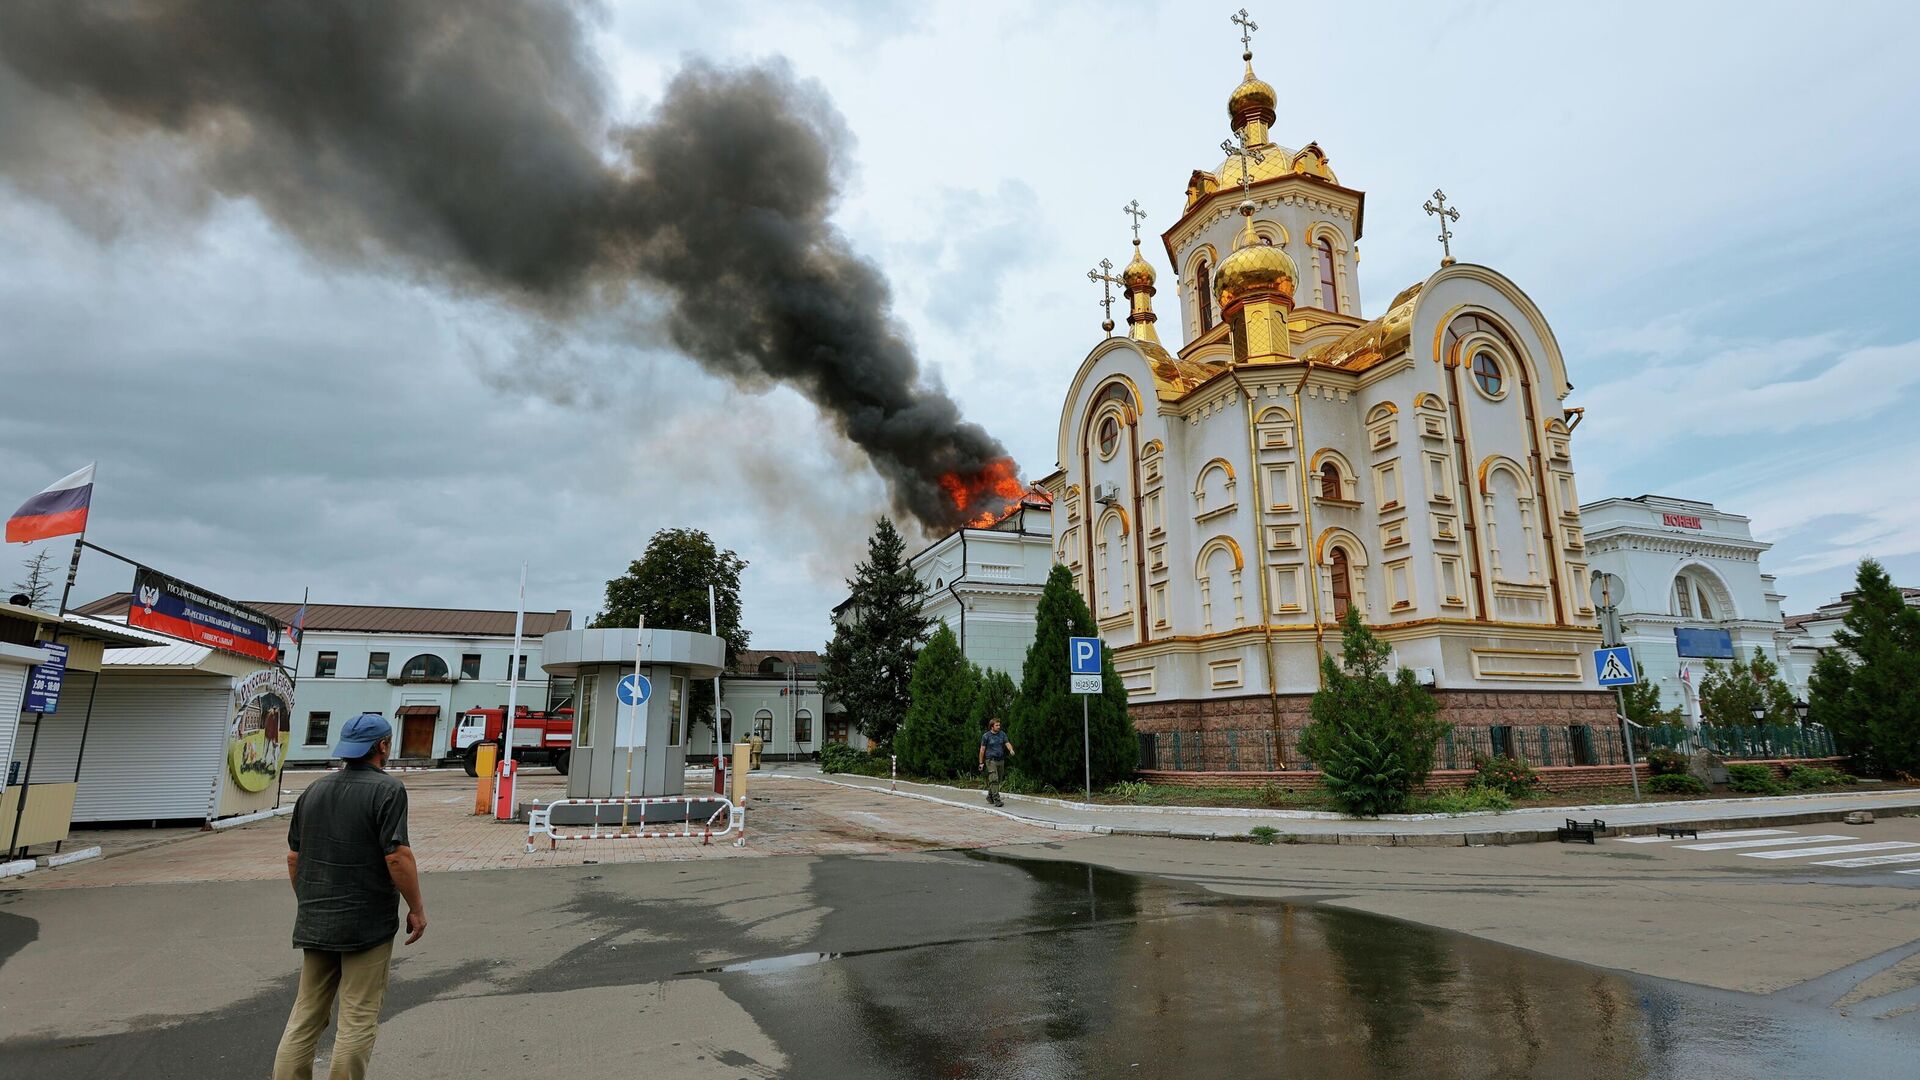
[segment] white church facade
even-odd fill
[[[1581,413],[1562,406],[1570,390],[1565,363],[1546,318],[1519,287],[1492,268],[1445,259],[1436,273],[1401,290],[1378,317],[1364,316],[1357,267],[1365,196],[1341,182],[1317,144],[1295,151],[1271,141],[1275,91],[1252,73],[1251,57],[1227,107],[1238,144],[1216,168],[1192,173],[1180,215],[1161,238],[1179,280],[1167,290],[1138,250],[1118,278],[1129,308],[1125,336],[1110,334],[1083,359],[1066,394],[1058,432],[1058,469],[1040,483],[1053,497],[1054,559],[1070,568],[1112,650],[1141,730],[1300,726],[1319,680],[1319,658],[1339,651],[1339,622],[1352,607],[1394,648],[1397,661],[1436,689],[1444,719],[1461,724],[1609,724],[1614,706],[1596,684],[1590,651],[1599,644],[1575,480],[1572,437]],[[1153,299],[1168,291],[1185,345],[1164,345]]]

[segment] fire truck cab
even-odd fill
[[[573,710],[567,707],[551,713],[529,710],[521,705],[514,713],[513,759],[530,764],[552,764],[563,776],[568,770],[573,737]],[[475,708],[461,714],[451,733],[448,759],[461,762],[469,776],[477,775],[477,753],[480,746],[488,742],[500,747],[504,745],[506,709],[502,708]]]

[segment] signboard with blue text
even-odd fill
[[[21,712],[49,714],[57,711],[68,655],[68,645],[43,642],[38,645],[48,658],[30,669],[25,697],[22,702]]]
[[[1078,694],[1101,694],[1102,648],[1100,639],[1092,637],[1069,637],[1069,665],[1071,692]]]
[[[1629,648],[1624,646],[1596,649],[1593,654],[1599,684],[1604,687],[1632,685],[1638,681],[1632,657]]]
[[[1723,629],[1675,627],[1676,651],[1680,657],[1729,660],[1736,659],[1730,633]]]
[[[137,568],[126,624],[208,647],[271,663],[277,659],[280,624],[268,615],[143,566]]]

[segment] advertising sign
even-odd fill
[[[1736,658],[1729,631],[1719,629],[1675,627],[1675,632],[1677,654],[1682,657],[1730,660]]]
[[[25,697],[20,712],[50,714],[57,711],[68,654],[68,646],[64,644],[43,642],[38,644],[48,659],[30,669]]]
[[[128,624],[200,645],[231,652],[265,662],[275,661],[280,624],[269,616],[150,569],[140,566],[135,573],[133,596],[128,615]]]
[[[1698,516],[1669,513],[1663,513],[1663,524],[1670,527],[1676,527],[1702,531],[1704,525]]]
[[[233,716],[229,732],[228,763],[235,785],[248,792],[258,792],[277,782],[285,757],[294,687],[283,671],[276,667],[257,672],[239,684],[233,697]]]

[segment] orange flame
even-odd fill
[[[1048,501],[1044,493],[1030,490],[1019,478],[1017,465],[1011,458],[1002,458],[990,463],[978,472],[967,475],[948,473],[938,480],[956,509],[955,517],[971,528],[989,527],[1005,519],[1029,499]]]

